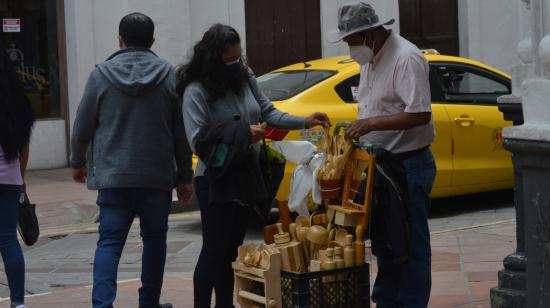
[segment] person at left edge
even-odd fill
[[[179,200],[183,205],[188,203],[192,195],[192,155],[186,140],[179,101],[175,91],[175,70],[170,64],[153,53],[150,48],[154,41],[154,22],[147,16],[138,12],[124,16],[119,25],[119,50],[93,70],[89,78],[75,121],[71,144],[71,163],[74,179],[79,182],[87,182],[89,188],[99,190],[97,202],[100,208],[99,238],[94,260],[92,302],[94,307],[100,308],[113,307],[116,295],[118,263],[131,225],[135,215],[139,215],[143,248],[141,286],[139,290],[139,307],[172,307],[171,304],[159,304],[166,258],[166,239],[172,199],[172,189],[176,187]],[[90,156],[86,157],[87,148]]]
[[[25,174],[29,153],[29,143],[34,122],[34,117],[30,102],[25,94],[14,68],[5,51],[2,39],[0,36],[0,94],[0,253],[2,257],[5,271],[10,292],[11,308],[24,308],[25,282],[25,264],[23,255],[17,235],[17,227],[19,211],[19,203],[21,192],[25,190]]]

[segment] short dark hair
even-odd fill
[[[153,42],[154,34],[154,24],[152,19],[144,14],[136,12],[129,14],[122,18],[119,25],[119,34],[127,47],[141,47],[150,48]]]

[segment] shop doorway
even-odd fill
[[[400,31],[401,35],[422,49],[428,49],[432,48],[438,50],[441,54],[459,56],[458,6],[456,0],[399,0],[400,22]]]
[[[45,169],[63,167],[67,166],[69,133],[66,49],[64,0],[0,0],[0,21],[2,25],[1,35],[5,46],[7,55],[14,65],[18,76],[31,103],[37,120],[34,127],[30,146],[31,154],[28,169]]]
[[[247,59],[248,63],[258,76],[277,68],[298,62],[321,58],[321,39],[320,0],[245,0],[247,51]]]
[[[64,118],[67,101],[66,97],[65,58],[65,47],[63,1],[57,0],[0,0],[0,18],[2,22],[2,38],[9,58],[12,62],[28,96],[32,104],[37,119],[55,119]]]

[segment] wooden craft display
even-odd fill
[[[241,307],[246,308],[266,307],[281,308],[282,304],[281,279],[281,255],[279,252],[268,255],[265,268],[252,267],[244,264],[244,259],[248,252],[256,248],[255,244],[249,244],[239,247],[238,258],[233,264],[235,279],[237,302]],[[262,288],[263,294],[257,294],[258,285]]]
[[[341,204],[328,204],[328,212],[329,216],[334,215],[334,224],[347,227],[354,227],[361,224],[366,229],[368,229],[369,218],[369,213],[372,203],[372,198],[375,170],[375,157],[362,149],[354,149],[350,155],[350,157],[345,167],[345,176]],[[359,161],[368,163],[364,204],[358,204],[353,201],[351,197],[352,193],[352,185],[354,170]]]
[[[276,247],[281,253],[282,269],[286,271],[293,272],[305,272],[307,269],[303,253],[302,243],[296,241],[295,238],[291,238],[289,233],[283,231],[282,223],[277,223],[277,225],[279,232],[278,234],[274,236],[274,239]]]

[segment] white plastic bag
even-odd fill
[[[288,204],[290,211],[294,211],[301,215],[309,216],[307,197],[310,192],[312,192],[313,201],[319,205],[322,201],[319,186],[316,175],[318,168],[323,164],[324,158],[323,153],[318,153],[316,148],[312,143],[305,141],[282,141],[280,142],[273,142],[271,146],[275,149],[281,152],[285,156],[287,160],[299,165],[294,171],[291,182]]]
[[[305,141],[276,141],[272,142],[270,146],[284,155],[287,161],[291,161],[295,164],[302,164],[307,162],[316,151],[318,149],[311,142]]]

